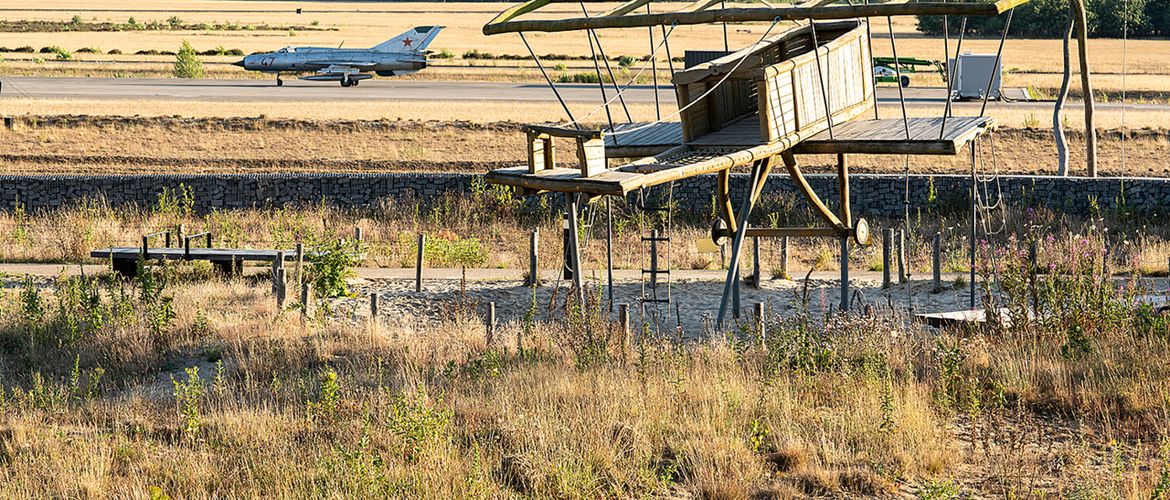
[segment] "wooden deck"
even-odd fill
[[[993,126],[993,120],[988,117],[952,117],[947,119],[945,132],[939,137],[943,118],[912,118],[908,119],[909,131],[909,140],[903,119],[857,120],[834,126],[832,139],[828,132],[823,132],[799,144],[793,151],[798,154],[902,154],[925,155],[956,155],[968,143]]]
[[[681,144],[682,138],[682,128],[680,122],[667,122],[654,124],[635,122],[615,125],[614,132],[604,136],[606,158],[641,158],[655,155]],[[634,132],[622,133],[629,130],[635,130]]]

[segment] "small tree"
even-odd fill
[[[176,56],[176,61],[174,65],[174,73],[177,78],[202,78],[204,73],[201,61],[197,58],[197,53],[187,41],[183,41],[182,45]]]

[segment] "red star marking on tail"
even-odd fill
[[[409,37],[404,39],[402,43],[403,43],[404,48],[411,47],[412,47],[413,41]]]

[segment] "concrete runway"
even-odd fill
[[[402,101],[492,101],[555,102],[556,97],[545,84],[537,83],[516,83],[433,81],[378,79],[363,81],[359,87],[343,88],[336,83],[301,81],[288,76],[283,87],[276,87],[272,80],[193,80],[171,79],[29,77],[1,77],[0,98],[174,100],[252,102],[279,101],[359,101],[381,100]],[[558,84],[557,88],[567,101],[579,103],[601,103],[597,86],[588,84]],[[939,105],[945,101],[945,88],[904,88],[907,105]],[[622,94],[627,103],[654,103],[654,91],[652,85],[637,85]],[[884,106],[898,103],[898,89],[893,87],[878,87],[878,100]],[[1052,102],[1004,102],[990,105],[1051,110]],[[663,102],[674,102],[673,88],[660,85],[659,94]],[[1170,105],[1129,104],[1130,109],[1170,110]],[[973,107],[977,110],[980,102],[955,103],[960,108]],[[1098,104],[1098,108],[1121,107],[1117,104]],[[1069,107],[1078,107],[1080,103],[1069,103]]]

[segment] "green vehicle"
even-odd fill
[[[939,73],[945,83],[947,79],[945,64],[939,61],[904,57],[897,58],[889,57],[874,57],[874,74],[877,81],[883,83],[896,83],[904,87],[910,87],[910,79],[907,73],[921,73],[935,71]],[[901,77],[899,81],[899,73],[901,73]]]

